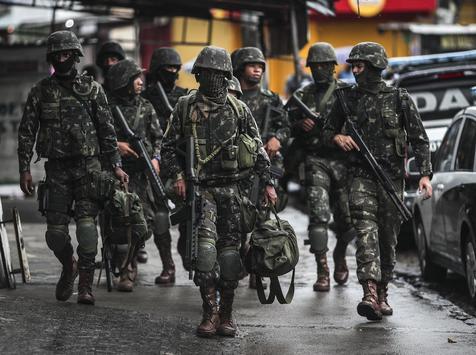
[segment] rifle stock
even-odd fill
[[[304,113],[304,115],[312,119],[316,124],[319,123],[320,114],[314,112],[295,94],[297,93],[293,93],[293,94],[286,105],[287,107],[290,103],[294,102],[298,108],[299,109]]]
[[[392,202],[395,206],[405,222],[412,218],[412,214],[399,197],[395,187],[389,177],[378,163],[359,133],[357,128],[351,118],[350,110],[346,104],[342,90],[336,90],[337,97],[344,114],[347,127],[350,135],[359,148],[360,153],[371,169],[378,182],[385,191]]]
[[[156,202],[163,201],[166,208],[169,210],[169,207],[167,203],[167,197],[165,192],[165,188],[160,178],[152,165],[151,159],[148,153],[141,137],[133,132],[129,126],[121,110],[117,105],[112,108],[112,113],[114,117],[119,124],[129,143],[132,146],[133,150],[137,152],[145,164],[146,166],[145,172],[151,186]]]

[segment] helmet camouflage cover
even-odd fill
[[[231,80],[228,81],[228,90],[231,91],[237,92],[239,97],[241,97],[243,94],[239,80],[234,76],[233,76]]]
[[[228,52],[224,49],[219,47],[213,46],[205,46],[201,51],[197,57],[192,69],[192,74],[197,74],[201,68],[206,69],[212,69],[226,72],[227,79],[232,79],[233,70],[230,56]]]
[[[263,65],[264,69],[266,69],[266,61],[264,56],[262,52],[259,48],[255,47],[243,47],[236,51],[234,57],[234,61],[233,66],[236,71],[240,70],[244,65],[252,63],[258,63]]]
[[[58,31],[52,33],[48,36],[47,43],[47,55],[57,52],[62,51],[70,50],[74,50],[78,52],[79,56],[83,56],[84,55],[82,47],[77,37],[73,32],[66,30]]]
[[[160,67],[165,66],[175,66],[180,67],[182,64],[180,56],[178,52],[174,48],[168,47],[162,47],[154,50],[151,58],[150,65],[150,71],[153,72],[157,71]]]
[[[317,42],[310,47],[308,53],[306,62],[306,66],[310,66],[311,63],[317,63],[332,62],[337,65],[337,60],[335,51],[332,45],[326,42]]]
[[[382,70],[386,68],[388,64],[387,54],[383,46],[377,43],[373,42],[361,42],[354,46],[351,51],[347,60],[348,63],[351,63],[355,61],[365,61],[370,63],[374,67]]]
[[[131,79],[142,73],[143,70],[132,60],[128,59],[124,59],[113,65],[109,70],[107,76],[107,80],[110,90],[115,91],[122,88],[126,86],[130,83]]]

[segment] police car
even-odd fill
[[[432,153],[432,160],[454,115],[462,109],[475,103],[470,89],[476,84],[476,50],[461,52],[394,58],[389,59],[389,65],[384,74],[385,78],[393,85],[407,89],[415,102],[419,111],[430,142],[430,149]],[[412,208],[418,186],[419,177],[414,174],[408,174],[406,181],[406,190],[404,196],[404,201],[408,208]],[[399,238],[401,244],[410,244],[413,239],[413,230],[411,221],[402,225],[402,231]],[[411,151],[409,151],[407,167],[414,163]]]

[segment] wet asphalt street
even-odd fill
[[[99,286],[94,288],[97,305],[93,307],[76,304],[76,292],[68,302],[57,302],[54,297],[54,287],[60,272],[60,267],[44,242],[45,224],[23,223],[24,234],[33,281],[26,285],[19,284],[16,290],[0,290],[0,353],[81,353],[228,354],[306,354],[327,353],[382,354],[432,353],[467,354],[476,352],[476,312],[465,297],[464,280],[452,275],[441,285],[423,284],[419,278],[415,254],[410,251],[400,253],[396,279],[390,286],[390,302],[394,309],[394,315],[379,322],[370,322],[356,314],[356,306],[362,296],[355,272],[354,248],[348,249],[348,263],[352,270],[350,280],[346,286],[333,285],[329,293],[314,293],[311,286],[315,279],[315,260],[303,244],[306,235],[307,217],[298,210],[289,207],[280,215],[293,225],[300,239],[301,258],[296,271],[296,291],[292,305],[261,305],[254,291],[247,288],[247,279],[240,282],[235,309],[235,314],[240,334],[235,338],[222,338],[202,339],[195,336],[194,331],[200,320],[201,304],[198,291],[181,266],[178,254],[174,254],[177,267],[177,281],[175,287],[159,287],[154,284],[154,279],[161,269],[158,253],[152,241],[147,242],[150,259],[146,265],[140,265],[138,284],[133,293],[106,292],[104,277]],[[9,227],[10,240],[14,235]],[[176,241],[177,233],[174,229],[173,236]],[[333,271],[332,257],[329,265]],[[332,248],[335,239],[330,240]]]

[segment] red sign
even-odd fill
[[[435,11],[437,7],[437,0],[386,0],[385,5],[381,13],[384,14],[411,13],[429,13]],[[336,15],[344,15],[355,14],[350,5],[348,0],[336,0],[335,3],[335,11]],[[360,4],[364,5],[367,0],[360,0]]]

